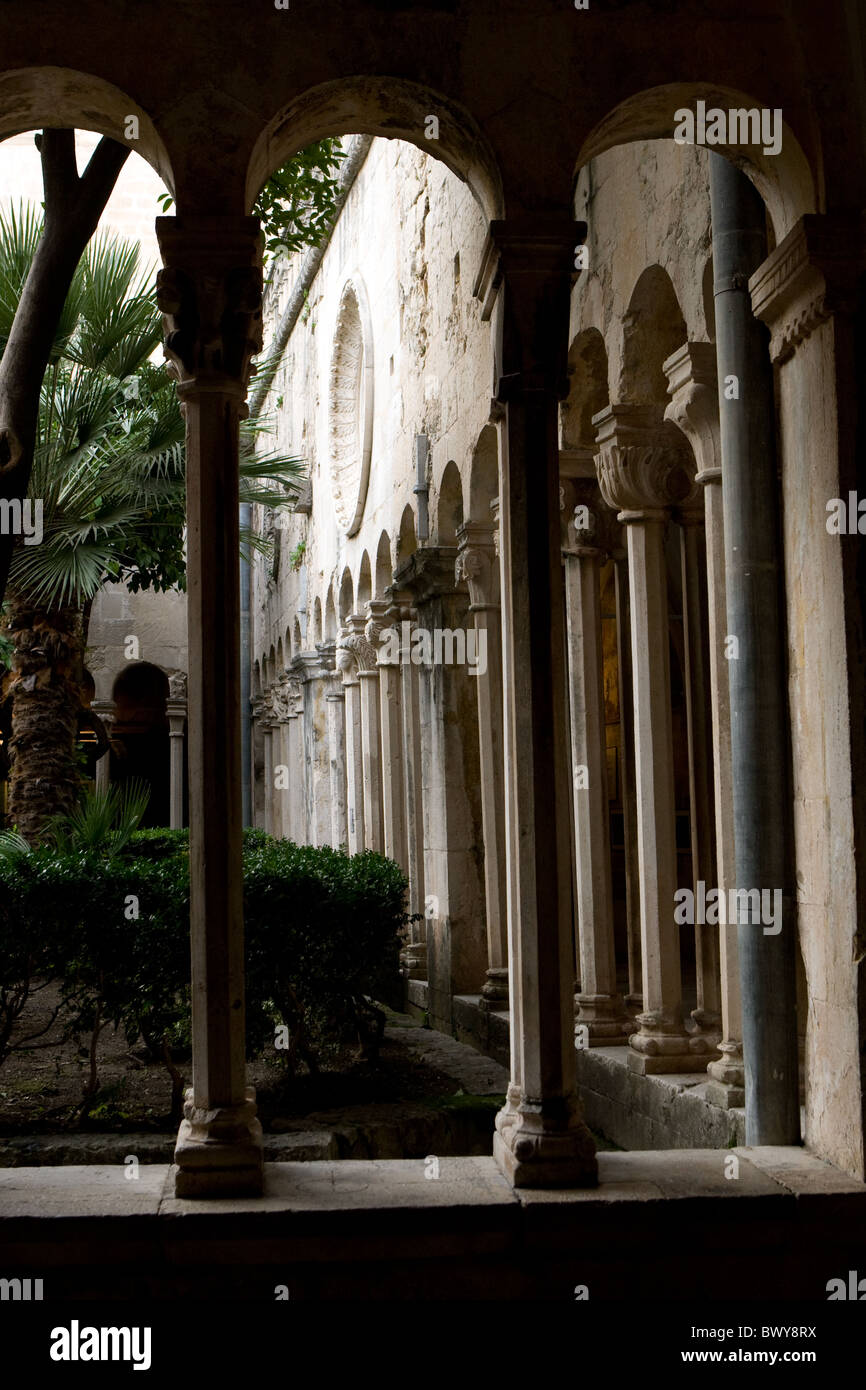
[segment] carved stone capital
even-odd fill
[[[819,325],[837,313],[852,314],[856,308],[859,282],[866,265],[866,213],[862,209],[828,214],[806,214],[750,277],[749,284],[753,311],[771,330],[770,354],[774,363],[783,363]]]
[[[499,609],[498,596],[498,561],[496,549],[494,526],[476,522],[466,522],[457,529],[458,552],[455,564],[455,581],[466,583],[469,590],[471,610]]]
[[[164,265],[157,278],[157,304],[163,312],[166,330],[164,347],[181,395],[217,390],[244,397],[250,374],[251,359],[262,347],[262,239],[257,219],[216,216],[158,218],[155,223]]]
[[[455,577],[455,564],[457,556],[457,546],[425,546],[415,551],[394,573],[395,586],[409,591],[415,606],[432,599],[446,595],[453,595],[459,591]]]
[[[568,556],[590,556],[602,559],[614,550],[619,541],[621,530],[612,511],[604,502],[597,480],[563,479],[560,485],[560,516],[563,553]]]
[[[363,674],[375,672],[378,666],[376,649],[365,634],[366,618],[359,614],[354,614],[348,618],[346,624],[339,633],[336,645],[336,665],[342,676],[344,684],[353,682]]]
[[[715,344],[703,342],[687,342],[662,364],[668,380],[671,399],[663,418],[679,428],[691,444],[698,467],[696,482],[700,485],[721,479],[721,456],[719,426],[719,411]]]
[[[365,638],[374,648],[378,648],[385,630],[393,624],[388,620],[389,606],[388,600],[374,599],[366,603],[367,615],[364,631]]]
[[[173,703],[183,703],[187,701],[187,690],[188,678],[186,672],[178,671],[173,673],[168,677],[169,689],[169,700]]]
[[[600,489],[605,502],[620,513],[619,520],[637,520],[644,516],[663,516],[670,507],[682,505],[694,490],[694,467],[688,450],[677,428],[667,422],[659,422],[657,411],[639,406],[612,405],[593,418],[600,448],[596,462]]]

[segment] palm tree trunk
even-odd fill
[[[76,745],[80,704],[80,674],[83,664],[82,626],[79,608],[42,609],[14,591],[8,595],[7,633],[13,643],[12,670],[5,683],[12,703],[11,766],[9,820],[30,843],[38,842],[47,818],[58,811],[69,812],[76,802],[80,780],[76,757]]]

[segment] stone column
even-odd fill
[[[287,734],[286,739],[289,780],[287,815],[290,828],[289,837],[300,846],[310,843],[309,825],[307,815],[307,784],[308,774],[305,745],[305,686],[303,682],[304,666],[293,661],[287,669],[289,676],[287,684],[288,701]]]
[[[329,747],[330,805],[331,819],[331,843],[334,848],[348,847],[346,787],[345,717],[345,696],[342,683],[336,674],[331,678],[326,698]]]
[[[363,765],[365,848],[381,853],[384,849],[384,831],[380,707],[380,680],[378,662],[378,636],[382,629],[380,617],[373,611],[373,603],[368,601],[367,612],[357,630],[360,639],[357,648],[361,694],[362,756]]]
[[[331,844],[330,772],[330,754],[326,700],[335,668],[334,643],[322,643],[313,652],[302,653],[292,662],[292,669],[300,677],[304,689],[303,712],[303,804],[309,844],[314,845]]]
[[[862,1005],[866,967],[866,803],[861,790],[866,757],[866,634],[861,590],[864,555],[863,413],[866,388],[864,380],[862,287],[866,263],[866,214],[855,208],[803,217],[749,278],[752,310],[769,328],[780,418],[779,455],[788,639],[787,686],[791,727],[794,860],[796,869],[796,924],[809,993],[809,1020],[806,1032],[806,1144],[862,1181],[866,1173],[862,1098],[866,1095],[866,1026]],[[782,935],[794,926],[783,914]]]
[[[715,344],[710,343],[687,343],[663,364],[670,384],[671,401],[665,413],[689,438],[698,466],[695,482],[703,488],[705,526],[708,611],[709,678],[713,750],[713,780],[715,819],[715,857],[718,889],[726,902],[728,889],[736,886],[731,751],[731,724],[729,687],[725,647],[726,630],[725,549]],[[707,1069],[712,1078],[706,1090],[712,1102],[725,1108],[740,1107],[744,1102],[741,1001],[736,923],[725,922],[705,930],[718,933],[721,993],[721,1058],[710,1062]]]
[[[667,584],[663,537],[671,508],[693,489],[687,457],[677,428],[660,424],[658,412],[648,407],[613,405],[594,417],[600,449],[597,464],[602,495],[626,526],[630,581],[638,848],[640,883],[644,1011],[636,1018],[640,1030],[630,1037],[629,1065],[641,1073],[697,1071],[706,1069],[708,1045],[705,1039],[688,1035],[683,1019],[679,932],[674,916],[677,884],[674,783]]]
[[[399,630],[400,648],[400,703],[402,727],[403,804],[404,808],[410,913],[420,914],[420,920],[410,923],[410,940],[401,954],[403,972],[408,979],[427,980],[427,920],[425,915],[426,899],[424,862],[424,822],[422,784],[419,671],[412,659],[411,635],[415,613],[411,605],[411,593],[392,584],[386,591],[394,621]]]
[[[261,719],[261,725],[263,737],[264,763],[264,828],[267,834],[271,835],[275,834],[275,812],[279,813],[278,796],[274,783],[274,770],[275,762],[273,754],[274,730],[278,727],[274,712],[273,690],[267,690],[263,703],[264,707]]]
[[[187,676],[179,671],[169,678],[169,699],[166,706],[166,712],[169,723],[170,755],[170,828],[179,829],[183,827],[184,760],[184,738],[187,715]]]
[[[563,550],[568,651],[577,903],[578,972],[582,989],[575,999],[577,1024],[586,1025],[591,1042],[624,1042],[632,1028],[617,988],[610,847],[606,736],[604,708],[600,567],[605,554],[605,521],[596,483],[562,484],[570,495]]]
[[[274,718],[272,729],[272,743],[271,752],[273,764],[274,798],[273,833],[280,838],[291,838],[291,765],[289,716],[291,707],[291,696],[285,669],[273,690],[272,698]]]
[[[487,969],[481,1002],[498,1009],[507,1009],[508,995],[507,896],[505,866],[505,818],[503,777],[504,765],[502,713],[501,622],[499,565],[494,525],[468,521],[459,528],[456,578],[467,583],[476,637],[476,666],[468,671],[475,676],[478,714],[481,802],[484,845],[484,878],[487,933]]]
[[[398,863],[408,875],[408,859],[404,807],[403,728],[402,729],[399,607],[386,600],[373,600],[368,603],[369,618],[365,635],[377,651],[380,705],[381,777],[383,820],[383,852]],[[391,660],[388,643],[383,640],[387,635],[398,651]]]
[[[350,854],[356,854],[365,848],[364,817],[364,794],[361,728],[361,690],[358,676],[359,666],[355,648],[357,634],[347,627],[341,630],[336,646],[336,662],[342,678],[345,716],[345,737],[344,741],[347,793],[346,797],[348,850]]]
[[[634,748],[634,711],[631,653],[631,609],[627,552],[620,541],[613,549],[615,588],[617,641],[617,670],[620,714],[621,798],[623,813],[626,916],[629,991],[624,1002],[630,1010],[641,1012],[643,1007],[640,919],[640,879],[637,846],[637,825]]]
[[[251,710],[250,731],[252,756],[250,773],[251,779],[251,800],[253,823],[257,828],[264,828],[263,748],[262,723],[264,715],[264,702],[261,696],[251,699],[250,706]]]
[[[111,730],[115,720],[115,706],[113,701],[104,701],[92,700],[91,709],[101,720],[105,730],[109,745],[95,764],[95,785],[96,791],[104,794],[108,791],[110,784],[110,745]]]
[[[413,593],[418,621],[411,654],[419,673],[419,708],[424,820],[425,890],[430,911],[427,921],[428,1005],[433,1025],[451,1031],[452,996],[477,993],[487,965],[482,873],[482,832],[479,781],[477,712],[474,681],[460,657],[469,605],[468,595],[459,589],[455,578],[456,546],[424,547],[416,551],[395,573],[395,583]]]
[[[581,1115],[575,1080],[571,866],[563,596],[559,528],[558,400],[566,391],[569,303],[576,244],[586,232],[565,213],[492,223],[476,291],[488,307],[500,281],[502,337],[498,394],[506,413],[499,423],[501,479],[500,501],[506,823],[511,1051],[511,1078],[505,1107],[497,1116],[493,1155],[514,1186],[592,1185],[598,1180],[594,1144]]]
[[[709,703],[709,672],[706,546],[703,491],[696,483],[693,497],[676,511],[680,531],[685,661],[685,692],[688,748],[691,852],[693,873],[693,890],[697,894],[700,880],[708,887],[717,887],[713,798],[712,736]],[[716,1045],[722,1037],[719,968],[719,939],[716,925],[695,923],[697,1006],[691,1015],[709,1041]]]
[[[157,298],[166,320],[166,347],[186,417],[190,840],[193,1084],[187,1096],[175,1154],[175,1189],[177,1196],[236,1195],[261,1193],[263,1177],[261,1126],[256,1118],[254,1092],[246,1086],[244,996],[238,524],[238,422],[243,411],[252,355],[261,349],[261,236],[256,219],[223,214],[158,218],[156,225],[164,266],[158,277]]]

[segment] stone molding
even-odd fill
[[[457,583],[465,582],[469,590],[470,600],[470,612],[489,611],[499,612],[501,607],[499,601],[493,601],[494,592],[498,595],[498,563],[494,525],[468,521],[457,528],[458,552],[455,564],[455,579]]]
[[[410,591],[414,607],[439,597],[452,596],[462,592],[455,577],[455,567],[458,551],[456,546],[425,546],[415,551],[394,573],[395,586]]]
[[[347,536],[355,535],[361,524],[368,488],[372,448],[374,397],[373,352],[371,320],[363,284],[357,276],[344,283],[335,325],[330,369],[328,409],[330,474],[333,502],[338,521]]]
[[[215,215],[195,217],[157,217],[156,230],[165,267],[157,275],[157,304],[163,314],[166,330],[164,349],[181,396],[204,391],[219,391],[244,397],[251,372],[251,358],[262,349],[262,237],[257,219]]]
[[[563,555],[567,557],[596,557],[603,559],[613,553],[620,540],[620,528],[613,513],[605,503],[597,479],[565,479],[560,485],[561,534]],[[577,514],[582,507],[589,511],[588,526],[582,526],[583,517]]]
[[[672,507],[682,506],[694,491],[694,466],[677,427],[661,420],[654,408],[612,404],[593,418],[599,445],[597,460],[598,481],[604,501],[619,514],[618,520],[662,519]]]
[[[866,212],[856,211],[828,214],[805,214],[750,278],[749,283],[753,313],[771,329],[770,355],[775,365],[787,361],[815,329],[837,313],[851,314],[855,311],[859,280],[866,265]]]
[[[717,370],[715,345],[707,342],[687,342],[663,363],[663,369],[668,379],[671,399],[665,411],[664,419],[679,428],[691,445],[698,467],[695,482],[700,486],[721,480],[721,456]]]

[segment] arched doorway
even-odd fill
[[[169,728],[165,705],[169,692],[168,678],[159,668],[149,663],[137,663],[119,675],[114,684],[115,720],[113,724],[110,774],[112,782],[121,783],[137,777],[149,785],[151,794],[141,827],[167,826],[169,822],[170,767],[169,760]]]

